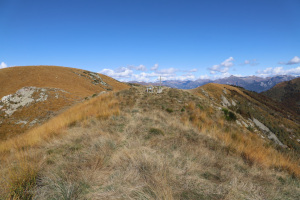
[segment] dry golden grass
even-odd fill
[[[102,102],[106,102],[106,110],[115,116],[108,118],[104,111],[100,116],[93,110],[98,104],[96,100],[92,99],[67,111],[69,119],[65,126],[58,126],[59,137],[52,134],[51,127],[42,130],[49,131],[50,135],[39,144],[34,144],[25,151],[19,151],[28,161],[38,168],[32,172],[32,176],[15,181],[13,185],[20,185],[24,179],[27,184],[37,173],[36,187],[22,193],[33,195],[33,199],[184,199],[246,199],[250,200],[265,199],[297,199],[300,194],[300,183],[298,179],[275,167],[260,164],[260,160],[249,157],[242,144],[254,145],[251,141],[256,142],[256,148],[266,144],[259,137],[223,120],[221,112],[210,108],[195,97],[178,90],[166,90],[160,95],[144,95],[142,88],[119,92],[116,96],[109,94],[99,97]],[[266,151],[255,151],[264,163]],[[22,177],[23,172],[14,171],[10,177]],[[9,168],[1,168],[1,173],[6,174],[13,169],[8,164]],[[11,187],[4,191],[1,187],[0,194],[12,194]],[[24,164],[21,171],[26,171],[28,165]],[[274,153],[270,145],[266,150],[270,149],[270,154]],[[169,113],[164,105],[174,111]],[[118,104],[123,105],[120,112]],[[84,113],[76,116],[76,112]],[[76,120],[81,121],[78,126]],[[60,122],[56,121],[53,125]]]
[[[23,134],[2,142],[0,144],[0,162],[8,164],[3,165],[1,171],[4,173],[0,175],[5,177],[9,180],[5,182],[5,187],[1,189],[3,190],[14,198],[29,199],[33,195],[29,192],[35,184],[35,180],[39,167],[38,167],[40,160],[36,158],[30,160],[29,157],[35,157],[31,154],[35,154],[33,150],[35,147],[39,147],[45,144],[45,142],[49,142],[54,138],[56,138],[60,135],[64,134],[66,129],[77,124],[77,123],[84,122],[92,118],[101,119],[106,119],[110,116],[119,114],[118,102],[112,93],[107,93],[76,105],[39,127],[33,129]],[[14,165],[10,165],[9,163],[14,163]]]
[[[3,184],[2,187],[2,191],[3,189],[7,195],[8,193],[11,198],[12,199],[31,199],[33,195],[31,191],[36,185],[36,181],[37,175],[39,169],[38,168],[37,161],[35,160],[27,160],[27,156],[23,155],[22,156],[22,152],[16,152],[16,160],[12,163],[8,164],[7,174],[4,175],[7,177],[8,181]]]
[[[201,131],[206,133],[218,140],[223,141],[225,145],[236,152],[241,155],[244,160],[251,165],[256,164],[262,167],[271,168],[275,168],[285,170],[294,175],[300,178],[300,162],[293,158],[289,155],[283,154],[276,150],[265,141],[263,140],[256,134],[246,130],[244,130],[245,134],[241,132],[241,127],[237,128],[237,125],[234,123],[228,123],[225,127],[223,116],[218,116],[213,119],[210,116],[207,111],[202,111],[198,108],[196,108],[194,103],[190,102],[187,107],[187,110],[189,114],[185,113],[181,119],[185,125],[186,124],[191,123]]]
[[[144,111],[138,101],[129,112],[125,108],[119,115],[108,120],[96,121],[92,119],[88,128],[78,127],[71,128],[61,139],[47,145],[46,165],[41,173],[41,185],[35,191],[35,198],[44,199],[51,197],[60,199],[67,190],[70,197],[78,199],[198,199],[247,199],[251,200],[264,199],[296,199],[300,193],[298,186],[298,181],[288,177],[285,173],[259,168],[254,165],[251,167],[240,158],[234,154],[227,155],[226,147],[222,142],[208,137],[193,127],[191,123],[187,125],[180,123],[179,116],[171,114],[164,110],[156,110]],[[159,130],[162,134],[153,134],[153,129]],[[63,192],[60,188],[64,188]]]
[[[59,88],[71,93],[75,97],[79,98],[83,98],[87,96],[91,96],[92,94],[101,92],[106,90],[106,87],[100,84],[96,85],[92,84],[90,79],[84,77],[77,74],[83,74],[84,70],[73,68],[53,66],[23,66],[21,67],[11,67],[0,70],[0,86],[1,84],[0,98],[6,95],[14,93],[21,88],[26,86],[30,86],[52,88]],[[124,89],[129,88],[129,86],[104,75],[99,74],[102,79],[108,84],[116,91]]]
[[[41,126],[33,129],[28,132],[10,139],[6,141],[0,143],[0,154],[4,153],[9,152],[13,149],[17,149],[17,150],[35,146],[39,145],[42,141],[46,141],[57,135],[61,134],[67,127],[83,121],[93,117],[101,119],[105,119],[112,115],[118,115],[119,113],[118,103],[111,93],[108,93],[84,102],[74,106],[56,117],[50,120]]]
[[[89,97],[100,92],[109,90],[117,91],[129,88],[128,85],[101,74],[99,74],[103,81],[109,85],[105,86],[100,83],[96,85],[92,83],[94,81],[87,76],[88,72],[83,70],[72,68],[53,66],[25,66],[23,67],[13,67],[2,69],[0,71],[0,83],[1,87],[0,94],[0,98],[9,94],[13,94],[18,90],[24,87],[33,86],[41,88],[48,88],[47,92],[48,98],[46,101],[40,102],[36,102],[22,108],[20,108],[10,117],[5,116],[5,113],[0,111],[1,124],[0,135],[0,141],[13,137],[16,135],[23,133],[32,128],[31,122],[35,120],[39,122],[36,125],[40,124],[46,121],[48,118],[58,114],[63,110],[77,103],[86,97]],[[28,124],[18,124],[19,121],[26,121]],[[55,91],[54,87],[60,89],[60,90]],[[55,98],[57,93],[58,93],[59,98]],[[34,95],[39,95],[39,93],[35,93]]]

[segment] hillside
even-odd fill
[[[128,88],[128,86],[104,75],[99,74],[83,70],[72,68],[52,66],[26,66],[22,67],[13,67],[2,69],[0,71],[0,83],[1,87],[0,92],[0,140],[19,134],[41,123],[54,116],[62,110],[85,98],[92,96],[104,91],[119,91],[117,90]]]
[[[211,83],[201,87],[192,90],[193,93],[207,99],[214,104],[219,103],[217,106],[225,107],[234,112],[242,118],[236,122],[252,131],[256,126],[264,133],[261,137],[266,137],[272,140],[281,146],[290,148],[296,151],[300,156],[300,126],[298,118],[286,109],[280,104],[260,94],[243,89],[243,88]]]
[[[1,181],[0,196],[25,199],[168,199],[296,199],[300,196],[300,174],[299,159],[284,140],[274,132],[268,121],[281,116],[280,121],[274,121],[279,127],[288,128],[295,137],[299,139],[299,124],[282,116],[281,113],[258,101],[258,97],[241,88],[217,84],[209,84],[193,90],[181,90],[164,87],[161,94],[147,93],[144,86],[135,85],[129,89],[105,94],[89,99],[70,108],[41,126],[33,129],[20,136],[0,143]],[[273,114],[267,115],[271,110]]]
[[[284,105],[286,109],[290,110],[291,112],[295,112],[299,117],[300,120],[300,78],[297,78],[290,81],[286,81],[278,84],[276,85],[272,88],[271,89],[264,92],[262,94],[274,100],[283,104]]]

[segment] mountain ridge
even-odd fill
[[[297,77],[286,75],[282,75],[270,77],[262,78],[263,77],[253,76],[239,77],[231,75],[230,77],[222,78],[214,80],[206,79],[198,79],[194,81],[190,80],[185,81],[175,80],[170,80],[162,81],[162,84],[169,87],[180,89],[193,89],[206,84],[211,83],[217,83],[221,84],[234,85],[242,87],[248,90],[254,91],[259,93],[267,90],[271,88],[276,85],[276,84],[284,81],[288,81],[293,79]],[[148,84],[157,85],[160,83],[158,82],[150,82],[148,83],[144,82],[130,81],[130,83],[136,83],[144,85],[150,85]]]

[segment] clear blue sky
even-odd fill
[[[208,77],[213,78],[235,75],[251,75],[270,76],[278,74],[285,74],[300,75],[300,0],[208,0],[204,1],[174,0],[99,0],[95,1],[87,0],[76,1],[54,0],[0,0],[0,68],[13,66],[28,65],[55,65],[79,68],[107,74],[124,81],[133,80],[155,80],[160,74],[166,79],[177,79],[184,80]]]

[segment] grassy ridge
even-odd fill
[[[104,94],[86,101],[71,108],[42,126],[17,137],[0,144],[1,161],[8,160],[1,167],[1,177],[5,177],[1,183],[0,194],[8,197],[26,199],[32,198],[45,199],[51,197],[58,199],[254,199],[296,199],[299,193],[299,163],[286,155],[277,151],[268,143],[255,134],[245,128],[239,127],[235,122],[226,120],[223,112],[210,105],[207,101],[182,90],[168,89],[159,95],[145,93],[143,87],[137,87],[114,94]],[[292,175],[287,175],[286,171]]]

